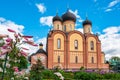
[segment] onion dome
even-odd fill
[[[82,24],[84,25],[82,26],[87,25],[89,25],[87,24],[92,25],[92,22],[86,18],[85,22],[84,20]]]
[[[58,16],[58,14],[55,15],[57,16],[54,16],[52,20],[54,21],[52,22],[57,21],[61,21],[62,23],[62,18]]]
[[[43,54],[47,55],[47,53],[42,49],[40,49],[35,53],[37,54],[41,53],[39,54]]]
[[[42,42],[41,44],[40,42],[39,46],[43,46]]]
[[[63,22],[68,20],[72,20],[72,21],[76,22],[76,16],[68,10],[67,11],[66,13],[62,15]]]

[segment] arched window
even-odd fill
[[[64,25],[64,31],[66,31],[66,25]]]
[[[59,37],[57,40],[57,48],[60,49],[61,47],[61,39]]]
[[[59,30],[59,23],[57,26],[57,30]]]
[[[89,34],[91,30],[90,29],[89,27],[88,30]]]
[[[94,57],[91,58],[91,63],[94,63]]]
[[[78,49],[78,40],[76,40],[75,39],[74,44],[75,49]]]
[[[75,63],[78,63],[78,56],[75,56]]]
[[[72,25],[70,23],[70,30],[72,30]]]
[[[60,56],[58,56],[58,63],[60,63]]]
[[[94,50],[94,42],[92,41],[91,40],[90,45],[91,50]]]

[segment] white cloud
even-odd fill
[[[111,2],[110,2],[108,6],[109,8],[115,6],[116,4],[120,2],[120,0],[115,0]]]
[[[7,30],[8,28],[11,29],[15,30],[17,33],[21,33],[22,34],[24,27],[23,25],[19,25],[9,20],[7,20],[4,18],[0,17],[0,34],[9,34],[9,36],[13,38],[13,33],[8,32]]]
[[[114,1],[110,2],[105,10],[105,12],[107,12],[112,11],[112,7],[116,6],[119,2],[120,4],[120,0],[112,0]]]
[[[105,12],[113,11],[112,10],[112,9],[106,9]]]
[[[83,33],[83,28],[79,28],[75,30],[79,31]]]
[[[72,11],[73,10],[68,10],[75,15],[78,20],[78,22],[82,22],[83,20],[79,14],[78,15],[78,10]]]
[[[39,10],[39,12],[44,13],[46,10],[46,8],[43,3],[39,3],[41,4],[36,4],[36,5]]]
[[[118,26],[111,26],[113,27],[109,27],[103,30],[104,34],[102,34],[99,36],[102,44],[102,49],[105,53],[106,54],[106,58],[107,60],[113,56],[119,56],[120,58],[120,26],[116,27]]]
[[[43,26],[47,26],[46,25],[50,27],[51,25],[52,27],[52,20],[53,16],[48,16],[44,17],[42,17],[40,18],[40,22]]]

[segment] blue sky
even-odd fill
[[[110,38],[105,39],[106,35],[107,37],[111,35],[116,34],[120,37],[120,0],[0,0],[0,18],[5,19],[7,23],[7,21],[9,21],[13,22],[17,27],[18,25],[23,27],[21,33],[23,33],[25,35],[30,35],[34,36],[34,40],[37,42],[41,41],[39,40],[45,40],[42,38],[46,38],[48,31],[49,31],[51,27],[52,29],[51,22],[52,17],[56,15],[56,11],[58,10],[58,14],[61,16],[67,10],[67,6],[69,6],[69,9],[77,16],[77,20],[76,25],[77,23],[76,29],[81,30],[82,28],[82,23],[81,21],[85,20],[86,16],[86,12],[88,16],[88,19],[92,21],[93,24],[92,29],[93,33],[95,33],[99,32],[101,40],[103,41],[105,40],[109,40]],[[103,42],[103,50],[107,52],[105,48],[104,50],[105,45],[107,45],[111,43],[112,42],[105,44],[107,43]],[[111,29],[116,30],[110,34],[109,31],[111,31]],[[116,56],[117,55],[120,50],[116,52]],[[120,42],[119,41],[115,41],[119,44]],[[119,47],[119,45],[115,48],[115,51],[117,47]],[[112,40],[114,39],[117,40],[114,37]],[[3,24],[0,26],[3,26],[4,24],[0,23]],[[109,48],[112,49],[113,49],[113,47]],[[116,50],[120,49],[120,48],[119,48]]]

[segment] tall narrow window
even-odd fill
[[[70,30],[72,30],[72,25],[70,23]]]
[[[78,40],[76,40],[75,39],[74,44],[75,49],[78,49]]]
[[[94,63],[94,57],[91,58],[91,63]]]
[[[57,48],[60,49],[61,47],[61,41],[59,37],[57,40]]]
[[[78,56],[75,56],[75,63],[78,63]]]
[[[66,31],[66,25],[64,25],[64,31]]]
[[[59,23],[57,26],[57,30],[59,30]]]
[[[90,45],[91,50],[94,50],[94,42],[92,41],[91,40]]]
[[[60,63],[60,56],[58,56],[58,63]]]
[[[90,29],[89,27],[88,30],[89,34],[91,30]]]

